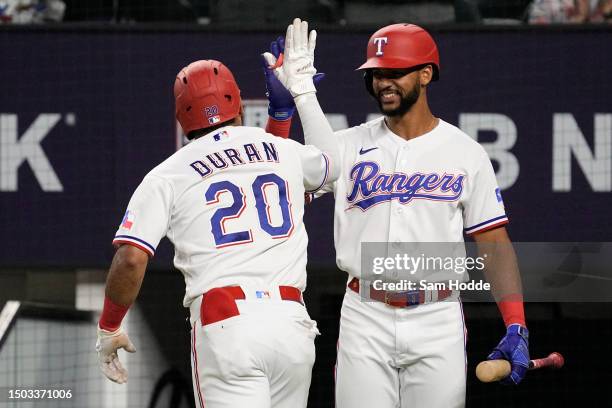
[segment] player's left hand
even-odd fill
[[[268,63],[262,54],[262,62],[266,84],[266,96],[269,102],[268,109],[268,114],[277,121],[282,121],[290,119],[294,113],[295,109],[295,104],[292,96],[277,78],[273,71],[273,69]],[[282,65],[282,58],[284,58],[284,53],[285,41],[283,36],[279,36],[276,40],[271,42],[268,52],[275,56],[277,63],[280,59]],[[313,80],[315,86],[325,77],[325,73],[318,73],[314,75]]]
[[[285,38],[285,52],[282,60],[269,52],[264,53],[263,55],[268,65],[272,68],[274,73],[277,78],[290,93],[294,98],[304,94],[317,92],[313,80],[316,70],[314,66],[314,52],[316,44],[316,30],[308,31],[308,23],[297,18],[288,26]]]
[[[96,349],[98,356],[100,367],[104,375],[112,381],[121,384],[126,383],[128,374],[126,369],[122,366],[117,353],[118,349],[122,348],[133,354],[136,350],[126,333],[120,327],[116,331],[110,332],[102,329],[98,326],[97,335]]]
[[[508,360],[511,365],[511,372],[509,376],[499,381],[503,384],[519,384],[525,376],[528,370],[530,357],[529,356],[529,350],[528,341],[529,333],[527,328],[518,324],[512,324],[507,328],[507,332],[500,342],[488,356],[488,360],[503,359]]]

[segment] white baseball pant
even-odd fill
[[[465,339],[463,312],[460,302],[455,299],[402,308],[390,306],[381,302],[361,299],[359,294],[347,288],[342,307],[336,369],[336,408],[442,408],[465,407],[466,366]]]
[[[318,332],[315,321],[311,320],[304,306],[296,301],[281,300],[270,290],[271,298],[258,298],[245,288],[246,299],[235,301],[239,315],[208,324],[202,325],[197,313],[199,302],[192,306],[192,370],[196,408],[234,408],[238,407],[267,408],[306,408],[315,354],[314,340]]]

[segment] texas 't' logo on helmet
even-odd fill
[[[376,56],[380,56],[384,55],[383,46],[387,44],[388,42],[388,38],[386,37],[375,37],[373,41],[376,45],[377,47]]]

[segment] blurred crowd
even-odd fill
[[[0,0],[0,22],[5,23],[24,24],[50,22],[58,22],[63,20],[66,8],[66,4],[61,0]]]
[[[532,0],[528,1],[512,0],[455,0],[456,21],[461,22],[496,23],[561,24],[606,23],[612,23],[612,0]]]
[[[202,24],[241,24],[247,21],[252,25],[283,24],[294,16],[299,15],[314,22],[345,25],[379,25],[402,21],[408,21],[421,24],[452,23],[493,24],[557,24],[612,23],[612,0],[375,0],[196,0],[0,0],[0,23],[26,24],[68,21],[112,22],[119,23],[146,22],[192,22]]]
[[[565,23],[595,23],[612,22],[612,0],[534,0],[529,7],[528,22],[532,24]]]

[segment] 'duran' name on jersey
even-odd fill
[[[274,143],[268,142],[261,142],[259,143],[248,143],[243,145],[239,148],[226,148],[206,155],[202,158],[191,163],[190,165],[202,178],[206,178],[213,174],[215,170],[221,170],[230,166],[234,166],[266,162],[279,162],[279,155]]]

